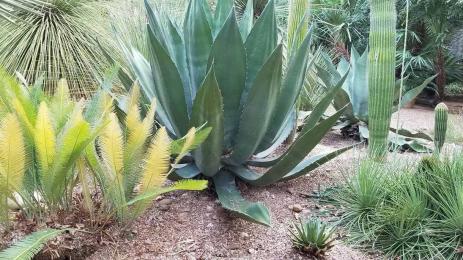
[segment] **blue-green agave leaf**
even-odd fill
[[[246,77],[246,52],[242,43],[234,11],[230,13],[222,29],[219,33],[214,43],[210,59],[210,63],[214,65],[214,69],[218,84],[223,97],[224,113],[225,147],[230,148],[234,137],[238,129],[241,112],[239,109],[242,95],[244,89]]]
[[[209,55],[212,47],[213,39],[211,28],[205,11],[202,2],[205,0],[190,0],[184,23],[184,38],[186,50],[187,63],[189,70],[192,95],[194,97],[198,88],[199,88],[206,74]]]
[[[224,208],[229,210],[241,217],[249,221],[268,226],[270,226],[270,215],[268,209],[261,203],[253,203],[246,200],[242,197],[236,186],[235,177],[229,172],[221,170],[217,175],[215,175],[213,179],[218,197],[221,204]]]
[[[220,92],[216,78],[214,74],[214,66],[209,71],[201,87],[198,92],[194,102],[192,116],[190,125],[197,126],[206,123],[208,127],[212,127],[212,130],[207,139],[193,152],[196,164],[203,174],[207,176],[213,176],[218,172],[221,167],[221,159],[223,148],[224,127],[223,108],[222,96]]]
[[[247,98],[243,111],[235,144],[234,143],[231,159],[235,164],[240,164],[247,160],[256,150],[261,141],[264,137],[267,130],[270,124],[273,113],[276,103],[281,82],[282,64],[282,47],[280,44],[275,50],[259,72]]]

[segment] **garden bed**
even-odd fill
[[[288,234],[289,225],[297,219],[314,216],[329,222],[336,221],[339,213],[338,209],[320,201],[317,195],[323,194],[326,189],[343,183],[349,175],[349,170],[366,151],[363,146],[342,155],[304,177],[294,180],[265,187],[250,187],[240,182],[240,188],[247,199],[264,202],[271,209],[272,226],[268,228],[232,216],[220,206],[212,191],[202,192],[176,192],[158,198],[156,204],[130,226],[123,227],[109,223],[93,225],[88,221],[89,216],[77,215],[60,216],[43,224],[55,228],[77,228],[75,232],[62,235],[59,239],[47,245],[39,259],[47,259],[51,256],[63,259],[169,259],[176,258],[187,259],[236,258],[271,259],[295,259],[304,257],[297,250],[293,249]],[[433,125],[432,118],[432,110],[418,107],[402,110],[400,116],[401,125],[409,129],[430,132]],[[348,235],[338,229],[334,248],[328,252],[328,259],[378,259],[377,253],[368,253],[344,244]],[[40,227],[34,223],[20,220],[14,223],[13,232],[2,232],[2,246]],[[315,153],[325,152],[351,144],[353,140],[345,139],[337,132],[330,132],[317,148]],[[400,157],[421,156],[413,153],[404,153]]]

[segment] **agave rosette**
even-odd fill
[[[212,179],[222,206],[249,220],[266,225],[270,224],[270,214],[264,204],[248,202],[240,195],[235,183],[236,177],[247,183],[258,186],[267,185],[301,176],[351,148],[347,147],[327,154],[306,158],[344,111],[339,111],[324,120],[321,117],[342,85],[345,76],[327,94],[306,120],[302,130],[293,144],[280,157],[268,157],[287,137],[293,128],[296,117],[295,104],[304,82],[306,72],[311,63],[309,56],[310,33],[306,33],[298,48],[293,48],[286,54],[287,60],[286,68],[283,73],[283,46],[279,44],[274,2],[270,0],[258,20],[253,17],[253,5],[249,3],[239,22],[234,11],[233,1],[219,0],[214,14],[204,0],[190,0],[182,29],[161,12],[147,3],[149,56],[145,58],[138,51],[122,45],[127,60],[140,83],[146,101],[156,98],[159,102],[157,120],[166,127],[173,137],[184,136],[190,127],[197,127],[206,124],[213,129],[206,141],[188,157],[184,166],[176,170],[171,178],[193,178],[201,175]],[[265,174],[256,173],[249,166],[270,168]],[[302,21],[297,28],[301,32],[308,24]]]

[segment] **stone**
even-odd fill
[[[245,232],[241,232],[240,235],[241,238],[248,238],[251,236],[249,234]]]
[[[292,211],[297,213],[302,212],[303,208],[300,204],[295,204],[291,206],[290,207],[290,208]]]

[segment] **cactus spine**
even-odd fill
[[[397,17],[396,13],[395,0],[370,0],[370,27],[369,44],[370,48],[369,53],[368,73],[369,93],[369,102],[368,106],[369,112],[369,126],[370,136],[369,153],[372,158],[376,160],[384,160],[388,147],[388,136],[391,118],[394,95],[395,75],[396,32],[396,23]]]
[[[443,103],[439,103],[435,108],[435,117],[434,134],[435,132],[434,140],[435,150],[436,154],[439,154],[445,142],[446,134],[447,130],[448,112],[448,107]]]

